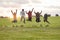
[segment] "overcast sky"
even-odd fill
[[[37,9],[35,10],[40,10],[38,9],[45,10],[42,12],[47,12],[48,9],[48,12],[52,13],[50,14],[55,13],[60,13],[60,0],[0,0],[0,15],[4,15],[2,14],[9,15],[7,14],[11,12],[9,11],[14,8],[26,8],[24,9],[28,8],[29,8],[29,9],[33,7]],[[52,11],[53,9],[53,13]],[[12,14],[10,14],[10,15],[11,15]]]
[[[60,4],[59,6],[60,2],[60,0],[0,0],[0,8],[1,6],[4,7],[13,7],[17,6],[17,7],[21,5],[22,4],[26,4],[33,3],[37,3],[42,5],[45,6],[52,8],[60,8]]]

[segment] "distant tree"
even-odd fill
[[[5,18],[2,16],[0,16],[0,18]]]
[[[59,16],[57,13],[56,16]]]
[[[39,16],[44,17],[42,15]]]
[[[0,18],[9,18],[6,16],[7,17],[1,16],[0,16]]]
[[[50,15],[52,14],[48,14],[48,17],[52,16]]]
[[[7,16],[3,18],[9,18]]]

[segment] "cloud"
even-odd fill
[[[26,0],[0,0],[0,7],[20,7],[22,3],[23,4],[27,4],[30,3]]]
[[[12,2],[0,2],[0,7],[19,7],[20,5],[20,4]]]
[[[17,3],[24,4],[28,3],[28,0],[0,0],[0,2],[12,2],[15,3],[13,2]]]
[[[39,0],[32,0],[32,2],[37,3],[41,3],[41,1]]]
[[[22,4],[28,4],[29,5],[29,3],[34,3],[34,4],[32,4],[34,6],[34,4],[37,4],[36,6],[38,5],[39,6],[41,5],[42,7],[47,7],[47,8],[59,8],[60,9],[60,5],[59,5],[60,4],[60,0],[0,0],[0,7],[21,7]],[[39,4],[39,5],[38,4]],[[52,5],[52,6],[51,6]]]
[[[48,6],[47,8],[59,9],[60,9],[60,6]]]

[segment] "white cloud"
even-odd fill
[[[20,7],[22,3],[23,4],[28,4],[28,1],[26,0],[0,0],[0,7]]]
[[[23,4],[28,3],[28,0],[0,0],[0,2],[13,2]]]
[[[41,3],[41,1],[39,0],[32,0],[32,2],[37,3]]]
[[[9,15],[8,13],[10,13],[11,16],[10,10],[16,8],[18,9],[21,8],[19,9],[24,8],[27,10],[31,9],[33,7],[37,10],[44,10],[44,12],[50,11],[49,12],[52,10],[57,10],[53,12],[59,11],[58,12],[60,11],[60,0],[0,0],[0,16],[2,12],[2,14],[6,14],[6,13]],[[6,11],[6,9],[7,9],[7,10]],[[9,12],[7,12],[7,11],[8,11]]]

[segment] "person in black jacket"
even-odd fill
[[[41,20],[40,21],[40,16],[42,12],[43,11],[39,12],[35,12],[34,10],[34,12],[36,15],[36,22],[40,22]]]
[[[46,14],[44,14],[44,22],[45,22],[49,23],[48,19],[48,15]]]

